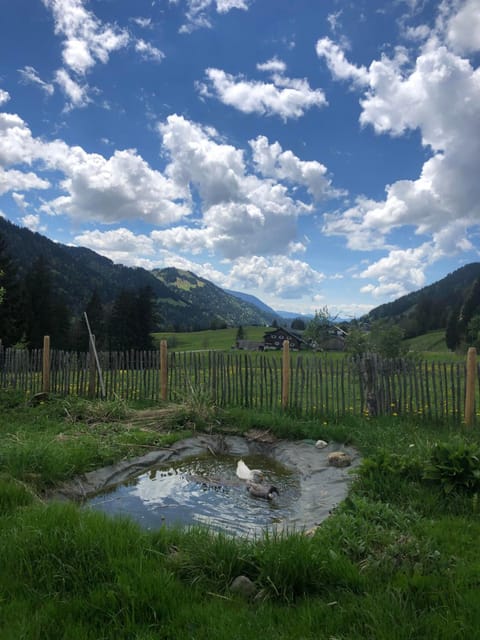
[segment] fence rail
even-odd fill
[[[239,406],[265,410],[288,409],[311,415],[410,415],[435,420],[463,421],[467,388],[473,388],[472,407],[480,406],[478,382],[467,385],[467,367],[465,363],[442,363],[402,359],[386,361],[372,355],[357,361],[350,359],[333,359],[315,354],[302,354],[234,352],[168,352],[163,344],[159,351],[98,352],[106,398],[114,398],[176,401],[201,393],[212,399],[220,406]],[[45,390],[55,394],[85,397],[100,396],[98,374],[92,354],[51,350],[46,358],[45,350],[19,350],[0,347],[0,388],[19,390],[31,395]],[[474,360],[474,379],[478,380],[478,365]],[[477,419],[474,409],[471,419],[474,423]]]

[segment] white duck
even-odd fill
[[[236,474],[240,479],[253,482],[257,482],[262,480],[264,476],[263,471],[256,469],[251,469],[246,465],[242,459],[237,462]]]

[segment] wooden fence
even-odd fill
[[[20,390],[31,396],[42,391],[63,395],[113,398],[180,401],[187,399],[208,399],[223,407],[238,406],[264,410],[284,409],[307,415],[329,416],[350,415],[406,415],[433,420],[466,421],[470,424],[477,421],[475,407],[479,406],[478,367],[475,357],[469,363],[440,363],[405,359],[387,360],[371,355],[356,361],[348,358],[334,359],[318,354],[289,353],[286,345],[283,353],[221,352],[167,352],[165,341],[157,351],[98,352],[98,359],[101,369],[101,386],[93,354],[50,350],[47,341],[42,350],[20,350],[0,348],[0,389]]]

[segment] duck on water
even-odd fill
[[[264,475],[262,471],[257,469],[250,469],[242,459],[237,462],[236,474],[239,478],[246,481],[246,488],[249,494],[255,497],[269,500],[273,500],[279,493],[276,487],[264,482]]]

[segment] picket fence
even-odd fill
[[[0,347],[0,389],[21,391],[31,396],[43,391],[66,396],[121,398],[128,400],[211,401],[221,407],[234,406],[266,410],[284,409],[307,415],[325,416],[358,415],[407,415],[422,419],[460,422],[465,420],[465,402],[470,384],[472,412],[468,422],[477,421],[475,407],[479,406],[478,365],[474,363],[475,383],[467,381],[467,363],[440,363],[405,359],[385,360],[371,355],[360,360],[331,358],[322,354],[230,352],[211,351],[197,352],[168,352],[162,350],[113,352],[98,352],[101,377],[92,354],[53,350],[21,350]]]

